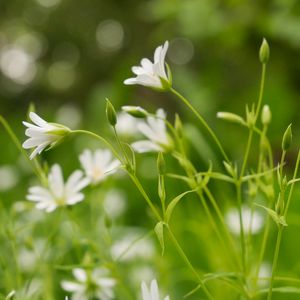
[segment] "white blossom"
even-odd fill
[[[165,59],[169,44],[167,40],[164,44],[156,48],[154,55],[154,60],[153,64],[149,59],[145,58],[141,59],[141,66],[136,66],[132,67],[132,71],[137,77],[126,79],[123,83],[129,85],[137,84],[154,88],[159,89],[165,89],[165,85],[171,85],[170,79],[165,67]]]
[[[72,272],[74,277],[75,277],[75,281],[67,281],[65,280],[61,282],[61,285],[64,290],[72,293],[71,300],[88,300],[92,298],[92,297],[103,300],[108,300],[114,298],[114,293],[113,289],[116,283],[116,280],[110,277],[109,271],[105,268],[99,268],[92,271],[87,271],[83,269],[79,268],[75,268]]]
[[[26,198],[31,201],[36,202],[36,208],[47,212],[51,212],[55,210],[58,206],[72,205],[76,204],[84,199],[84,195],[80,191],[89,184],[89,179],[83,177],[83,172],[79,170],[73,172],[65,183],[64,182],[63,176],[61,168],[58,164],[54,164],[51,169],[48,176],[48,187],[34,186],[29,188],[29,193]]]
[[[160,300],[160,298],[158,286],[156,279],[154,279],[151,281],[150,288],[148,288],[145,282],[142,282],[141,287],[142,292],[142,296],[143,300]],[[163,300],[168,300],[171,298],[167,295]]]
[[[146,137],[149,139],[138,141],[132,144],[133,149],[139,153],[148,152],[165,152],[173,148],[173,143],[169,135],[168,136],[166,125],[164,119],[167,117],[163,109],[158,109],[156,113],[156,117],[154,116],[148,116],[145,122],[139,122],[138,127],[139,131]]]
[[[31,155],[30,154],[30,159],[33,159],[36,155],[41,153],[45,149],[50,146],[53,147],[59,142],[67,135],[71,132],[69,128],[59,124],[55,123],[50,123],[44,120],[35,113],[34,112],[30,112],[29,116],[31,120],[34,124],[29,123],[24,121],[23,123],[27,128],[24,134],[29,137],[23,144],[23,148],[28,149],[35,148]]]
[[[250,230],[252,234],[256,234],[260,232],[263,227],[264,223],[264,219],[261,213],[260,213],[256,210],[252,211],[250,207],[244,205],[242,208],[243,227],[244,231],[248,233]],[[232,208],[227,211],[227,212],[225,216],[225,220],[228,226],[230,231],[235,234],[238,235],[240,234],[240,224],[239,213],[237,209],[236,208]]]
[[[87,176],[92,184],[97,184],[104,180],[108,176],[115,172],[117,167],[120,165],[120,162],[112,157],[112,154],[110,150],[106,149],[105,150],[97,149],[94,153],[90,150],[86,149],[79,157],[82,166]]]

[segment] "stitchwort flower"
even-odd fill
[[[99,268],[92,271],[87,271],[83,269],[79,268],[75,268],[72,272],[74,277],[75,277],[76,281],[67,281],[65,280],[61,282],[61,285],[64,290],[72,293],[71,300],[88,300],[92,298],[95,299],[108,300],[114,298],[114,294],[113,289],[116,283],[115,279],[111,278],[109,272],[106,268]]]
[[[33,159],[36,155],[41,153],[45,149],[48,147],[53,147],[59,143],[62,139],[68,135],[72,131],[68,127],[55,123],[49,123],[41,118],[35,112],[30,112],[29,116],[31,120],[34,124],[29,123],[24,121],[23,123],[27,128],[24,134],[29,137],[23,144],[23,148],[28,149],[35,148],[31,154],[29,159]]]
[[[125,79],[124,84],[129,85],[137,84],[157,89],[164,90],[171,86],[171,78],[166,69],[165,60],[166,55],[168,48],[169,44],[167,40],[164,44],[156,48],[154,55],[154,60],[153,64],[149,59],[145,58],[141,59],[141,66],[136,66],[132,67],[132,72],[137,76],[134,78]]]
[[[142,282],[141,287],[143,300],[160,300],[160,298],[158,286],[156,279],[153,279],[151,282],[150,286],[150,290],[147,286],[145,282]],[[167,295],[164,299],[164,300],[168,300],[171,298]]]
[[[120,165],[120,161],[112,159],[112,154],[110,150],[105,149],[105,150],[98,149],[94,153],[90,150],[86,149],[79,157],[82,166],[87,176],[92,184],[97,184],[104,180],[108,176],[115,172],[117,167]]]
[[[173,142],[169,135],[168,135],[166,126],[165,121],[166,115],[163,109],[158,109],[155,116],[147,116],[146,122],[142,122],[138,124],[138,130],[149,139],[147,140],[138,141],[132,144],[133,149],[139,153],[150,152],[165,152],[171,150],[173,147]]]
[[[65,184],[64,181],[62,172],[61,168],[58,164],[54,164],[51,169],[48,176],[48,187],[34,186],[29,188],[29,193],[26,198],[30,201],[36,202],[36,208],[47,212],[51,212],[55,210],[58,206],[72,205],[76,204],[84,199],[84,195],[80,191],[90,183],[89,179],[83,177],[83,172],[79,170],[74,171],[68,179]]]

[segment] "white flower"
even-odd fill
[[[250,229],[252,234],[256,234],[260,232],[263,227],[264,223],[264,219],[262,215],[262,214],[257,211],[252,211],[250,207],[244,205],[242,208],[243,228],[245,232],[249,233]],[[238,235],[240,234],[240,226],[239,213],[237,209],[236,208],[232,208],[227,212],[225,216],[225,220],[228,226],[230,231],[235,234]]]
[[[98,149],[94,153],[90,150],[86,149],[79,157],[82,166],[87,176],[93,184],[97,184],[102,181],[108,176],[115,172],[117,167],[120,165],[120,161],[112,159],[112,154],[110,150],[105,149],[105,150]]]
[[[156,279],[153,279],[151,282],[150,289],[148,289],[147,285],[143,281],[141,285],[142,293],[143,300],[160,300],[158,285]],[[169,300],[170,299],[169,296],[167,296],[163,299],[165,300]]]
[[[47,212],[51,212],[55,210],[58,206],[73,205],[83,200],[84,196],[80,191],[89,184],[89,179],[83,177],[83,172],[79,170],[74,171],[68,179],[65,184],[64,181],[62,172],[61,168],[58,164],[54,164],[51,169],[48,176],[48,186],[47,188],[39,186],[36,186],[29,188],[29,193],[27,196],[28,200],[36,202],[37,209],[45,210]]]
[[[158,89],[165,89],[165,84],[171,85],[170,79],[167,74],[165,67],[165,58],[168,48],[168,41],[166,41],[163,46],[157,47],[154,54],[154,64],[148,59],[144,57],[141,61],[141,66],[136,66],[132,67],[132,72],[137,76],[134,78],[125,79],[124,84],[130,85],[134,84],[138,84]]]
[[[94,297],[98,299],[105,300],[113,299],[114,295],[113,288],[116,283],[115,279],[109,277],[109,272],[107,269],[103,268],[96,269],[90,272],[80,268],[77,268],[72,271],[74,278],[75,276],[76,281],[62,281],[61,285],[64,290],[72,293],[72,300],[88,300]]]
[[[27,128],[24,134],[29,137],[23,144],[23,148],[27,149],[34,148],[35,149],[30,156],[30,159],[34,158],[38,154],[40,154],[43,150],[49,146],[53,147],[67,135],[71,132],[70,129],[62,125],[54,123],[49,123],[41,118],[34,112],[30,112],[29,116],[34,124],[29,123],[24,121],[23,123]]]
[[[117,114],[117,119],[118,121],[116,125],[116,129],[119,135],[126,136],[134,136],[139,133],[138,132],[137,126],[140,121],[133,117],[127,113],[123,111]]]
[[[140,132],[148,138],[148,140],[144,140],[133,143],[132,146],[134,150],[140,153],[153,151],[156,152],[164,152],[172,149],[173,145],[172,141],[168,134],[167,135],[167,130],[165,122],[166,115],[163,109],[158,109],[156,113],[156,117],[152,116],[147,117],[146,122],[142,122],[138,124],[138,128]]]

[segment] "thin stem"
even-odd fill
[[[229,162],[229,159],[222,146],[219,140],[214,132],[205,120],[192,105],[185,97],[175,90],[176,89],[171,88],[170,91],[180,99],[194,114],[207,131],[208,131],[212,138],[215,142],[223,156],[226,161]]]
[[[153,213],[158,221],[162,221],[162,218],[149,197],[138,179],[134,174],[127,172],[133,182],[136,186],[151,209]]]
[[[265,83],[266,71],[266,64],[262,64],[262,73],[260,85],[260,89],[258,102],[255,117],[255,124],[257,120],[259,115],[262,103],[263,96]]]
[[[267,300],[271,300],[272,298],[272,294],[274,281],[275,273],[277,266],[279,254],[280,246],[282,237],[283,227],[284,226],[280,225],[277,236],[275,252],[274,253],[272,268],[272,272],[269,289]]]
[[[169,226],[167,226],[168,231],[171,239],[177,250],[179,254],[180,255],[187,266],[193,273],[197,279],[208,299],[213,300],[214,298],[206,287],[204,282],[201,278],[197,271],[195,269],[186,255],[184,251],[181,247],[176,238],[172,232]]]
[[[99,140],[103,143],[112,151],[116,158],[120,160],[121,163],[122,161],[122,159],[118,153],[112,145],[105,139],[99,135],[96,134],[90,131],[84,130],[75,130],[71,131],[71,134],[83,134],[91,136]]]

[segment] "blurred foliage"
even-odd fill
[[[150,56],[157,45],[166,40],[171,41],[167,60],[171,67],[175,86],[190,99],[219,135],[233,159],[239,161],[244,148],[245,132],[241,129],[216,119],[216,112],[223,110],[245,115],[245,105],[257,101],[260,76],[258,49],[263,37],[267,38],[271,48],[271,58],[268,66],[264,102],[270,105],[273,117],[270,129],[270,137],[275,146],[275,157],[278,161],[282,135],[288,124],[293,122],[294,142],[293,149],[297,148],[300,135],[300,122],[298,116],[300,88],[299,74],[300,70],[300,2],[296,0],[265,0],[261,1],[225,0],[108,0],[73,1],[67,0],[0,0],[0,112],[11,124],[20,139],[24,140],[24,130],[20,122],[25,119],[30,103],[34,102],[37,112],[47,119],[63,123],[73,128],[88,128],[107,136],[113,137],[105,117],[105,97],[109,98],[117,108],[125,104],[139,104],[153,111],[158,107],[164,107],[172,120],[174,112],[179,112],[193,143],[189,145],[196,166],[203,169],[207,168],[207,153],[211,153],[208,145],[203,144],[202,133],[193,126],[194,120],[172,96],[139,87],[125,87],[122,81],[131,76],[130,67],[137,64],[141,58]],[[174,229],[182,239],[188,253],[199,267],[208,272],[219,266],[218,251],[215,239],[207,226],[201,207],[195,199],[185,203],[174,219]],[[16,227],[25,225],[29,218],[16,210],[16,201],[23,200],[28,186],[32,181],[32,174],[14,146],[1,127],[0,131],[1,165],[14,166],[18,178],[13,188],[0,193],[1,223],[6,223],[1,240],[1,254],[11,252],[10,243],[3,242]],[[49,236],[50,241],[61,247],[57,257],[48,257],[44,269],[39,269],[40,274],[54,274],[46,284],[48,299],[56,293],[62,297],[62,293],[51,289],[59,289],[58,282],[65,275],[50,265],[52,261],[73,264],[79,261],[86,251],[84,241],[78,246],[66,233],[61,236]],[[170,252],[168,261],[158,257],[154,264],[163,276],[162,285],[168,287],[173,299],[178,299],[194,287],[186,276],[175,251]],[[290,232],[285,236],[280,264],[281,273],[300,277],[300,268],[297,255],[300,245],[293,240],[299,229],[299,201],[292,209]],[[79,166],[77,155],[85,147],[95,147],[95,143],[84,137],[69,141],[43,156],[51,164],[57,161],[63,165],[67,174]],[[117,182],[118,188],[126,190],[129,208],[122,222],[130,226],[143,225],[149,228],[153,227],[139,194],[130,186],[128,179],[120,178]],[[155,168],[154,156],[150,155],[140,161],[141,175],[151,195],[156,195]],[[41,216],[35,227],[17,242],[19,246],[24,244],[31,248],[30,234],[41,235],[49,231],[45,224],[55,224],[60,216]],[[10,274],[0,282],[0,291],[5,293],[15,278]],[[184,189],[185,185],[169,183],[170,194],[175,195]],[[86,217],[82,220],[81,234],[88,238],[90,234]],[[88,204],[82,209],[74,208],[74,218],[81,219],[80,214],[88,214]],[[1,260],[2,277],[7,267],[15,262]],[[218,197],[224,196],[225,187],[217,185],[215,189]],[[107,182],[103,188],[104,192],[117,183]],[[193,218],[195,207],[199,207],[199,214]],[[22,218],[19,224],[10,223],[18,218]],[[176,168],[175,163],[171,161],[168,168]],[[225,191],[229,198],[223,202],[230,202],[230,191]],[[0,181],[9,173],[0,173]],[[293,152],[288,159],[292,162],[295,157]],[[267,254],[270,258],[273,252],[272,246]],[[187,220],[184,229],[181,225],[182,220]],[[199,237],[196,242],[193,233]],[[70,251],[73,246],[79,250]]]

